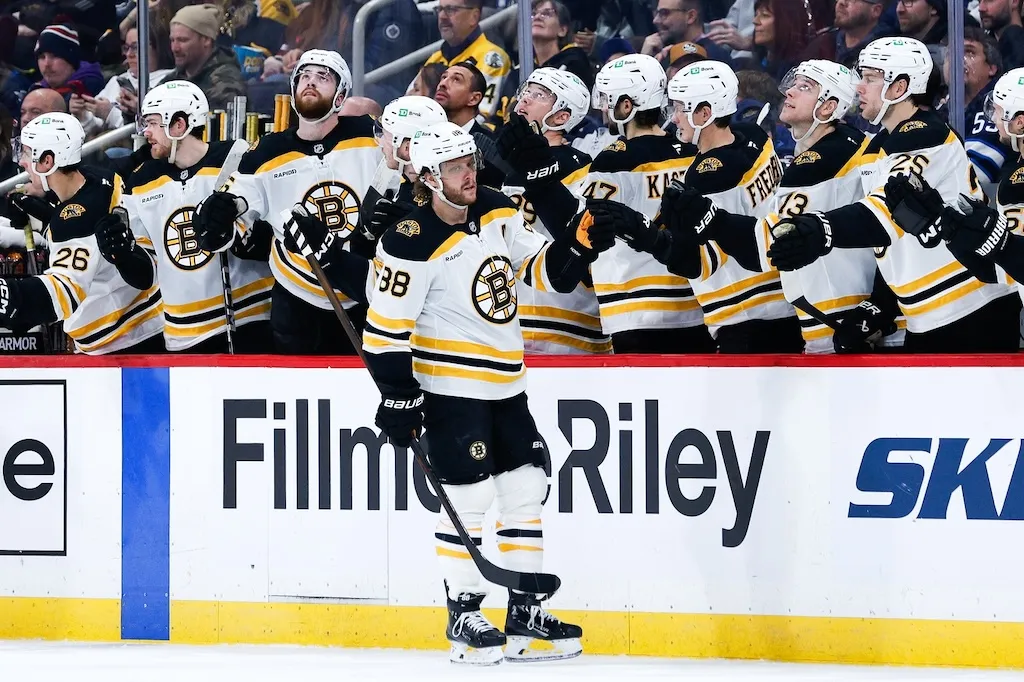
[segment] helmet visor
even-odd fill
[[[986,96],[984,102],[984,115],[989,121],[994,123],[999,119],[999,114],[993,92],[989,92]]]
[[[798,73],[795,68],[789,71],[780,83],[779,90],[782,95],[788,95],[791,89],[794,95],[800,95],[809,94],[817,97],[820,92],[820,84],[806,75]]]

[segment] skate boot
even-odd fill
[[[581,639],[583,629],[576,625],[564,623],[541,607],[539,598],[535,595],[510,591],[510,596],[506,621],[507,644],[504,658],[511,662],[538,661],[574,658],[582,653]]]
[[[461,593],[455,600],[448,598],[449,619],[446,634],[447,638],[451,643],[450,660],[455,663],[482,665],[494,665],[500,663],[503,658],[502,646],[506,643],[506,636],[485,618],[480,610],[484,594]]]

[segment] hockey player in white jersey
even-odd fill
[[[94,355],[113,353],[153,353],[163,351],[161,294],[155,284],[142,292],[126,284],[116,269],[101,257],[95,238],[96,222],[118,205],[124,186],[118,175],[80,167],[84,131],[75,117],[61,113],[50,113],[36,118],[23,128],[20,138],[22,149],[20,165],[29,175],[31,184],[41,192],[52,190],[59,200],[45,233],[50,243],[49,266],[43,275],[14,279],[0,278],[0,325],[14,329],[27,329],[40,324],[63,321],[65,333],[74,340],[76,352]]]
[[[533,71],[517,92],[515,108],[498,139],[498,151],[515,168],[524,168],[525,172],[514,172],[508,175],[502,189],[522,211],[525,223],[550,240],[557,237],[534,206],[538,183],[542,181],[560,183],[579,198],[592,159],[568,144],[564,135],[583,120],[590,108],[590,93],[584,83],[571,72],[552,68],[541,68]],[[612,349],[610,338],[602,329],[597,299],[589,277],[572,292],[567,294],[530,287],[520,291],[519,315],[527,352],[556,354],[609,353]],[[545,197],[542,192],[538,202],[543,205]],[[536,179],[543,173],[543,180]]]
[[[806,266],[837,248],[875,247],[880,271],[897,298],[908,325],[904,347],[907,352],[1011,352],[1017,350],[1020,302],[1008,284],[999,282],[993,266],[980,258],[968,268],[958,262],[942,242],[925,246],[931,235],[908,236],[892,218],[903,197],[890,196],[885,187],[890,177],[915,173],[924,177],[942,196],[955,197],[962,194],[979,198],[984,196],[960,139],[939,117],[921,105],[927,105],[939,81],[927,49],[921,42],[911,38],[884,38],[871,42],[860,54],[858,64],[861,80],[857,88],[863,117],[885,128],[870,142],[867,153],[877,153],[877,161],[862,174],[866,197],[851,205],[822,213],[808,212],[782,219],[773,229],[774,241],[768,253],[770,261],[782,271]],[[877,330],[891,322],[880,309],[865,317],[864,327]]]
[[[236,241],[254,238],[253,226],[259,218],[273,226],[273,240],[270,249],[270,268],[275,280],[272,295],[271,322],[276,352],[287,354],[341,354],[353,352],[310,268],[287,237],[284,227],[296,202],[305,206],[311,217],[310,229],[318,229],[344,240],[356,233],[360,206],[383,155],[373,138],[373,122],[369,116],[339,117],[338,113],[352,85],[348,66],[337,52],[310,50],[302,54],[292,76],[292,101],[299,118],[298,129],[266,135],[245,155],[223,191],[214,192],[196,211],[198,244],[207,251],[220,252],[230,248]],[[359,324],[362,311],[343,299]],[[241,229],[236,229],[236,219],[240,221]]]
[[[209,117],[208,99],[200,88],[189,81],[175,81],[159,85],[148,92],[140,108],[145,134],[153,159],[142,164],[128,179],[122,204],[127,210],[127,222],[117,213],[101,219],[96,235],[101,255],[116,267],[127,282],[144,291],[153,285],[155,275],[162,293],[164,306],[164,337],[167,350],[197,353],[227,353],[228,320],[221,271],[217,256],[198,247],[193,221],[196,207],[225,181],[248,146],[244,140],[207,143],[200,137]],[[266,260],[241,259],[229,251],[227,255],[234,326],[233,347],[237,353],[269,353],[272,349],[270,329],[270,294],[273,282]]]

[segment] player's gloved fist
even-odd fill
[[[696,235],[696,243],[705,244],[712,239],[711,228],[717,216],[718,208],[713,202],[694,189],[675,179],[664,192],[660,210],[665,226],[675,233],[685,234],[689,232]]]
[[[915,236],[924,247],[932,248],[938,245],[942,239],[944,202],[936,190],[930,186],[924,178],[914,172],[909,175],[899,175],[890,177],[885,184],[885,203],[897,225],[906,232]]]
[[[213,193],[199,205],[193,221],[199,246],[206,251],[217,252],[226,250],[234,241],[236,234],[235,222],[239,216],[247,210],[245,199],[229,193],[217,191]]]
[[[137,246],[135,238],[130,229],[127,211],[121,207],[117,207],[109,214],[104,216],[97,221],[95,232],[95,237],[101,256],[108,262],[114,264],[124,261],[131,257]]]
[[[833,336],[834,351],[841,354],[870,352],[875,344],[884,336],[895,333],[897,329],[892,315],[887,313],[869,299],[865,299],[858,306],[845,313]]]
[[[650,220],[645,214],[638,212],[619,202],[604,200],[591,199],[587,201],[587,210],[597,218],[610,222],[614,231],[613,235],[621,238],[633,249],[640,252],[653,252],[658,242],[660,230],[658,224]]]
[[[832,232],[830,224],[822,213],[805,213],[782,219],[772,227],[773,242],[767,253],[769,260],[775,268],[781,271],[793,271],[810,264],[832,251]]]
[[[945,236],[949,241],[949,247],[955,253],[973,252],[982,258],[993,260],[1002,252],[1011,236],[1011,231],[1005,216],[983,202],[961,194],[958,200],[958,211],[948,207],[944,211],[942,221],[947,227]]]
[[[28,224],[28,216],[32,217],[47,225],[52,217],[56,206],[45,198],[18,192],[13,192],[8,195],[10,207],[9,211],[12,227],[23,227]]]
[[[558,177],[559,165],[553,154],[546,138],[539,132],[539,128],[520,114],[512,112],[508,123],[503,126],[497,140],[498,153],[515,171],[522,174],[527,185]]]
[[[328,268],[331,262],[329,255],[336,239],[336,235],[317,217],[312,216],[302,205],[296,204],[291,211],[292,218],[284,226],[285,235],[284,244],[289,251],[303,256],[313,255],[324,269]]]
[[[366,227],[374,240],[378,239],[392,226],[396,224],[416,208],[412,203],[382,198],[376,202],[371,219]]]
[[[602,212],[599,208],[592,209],[588,204],[588,208],[574,217],[569,226],[569,233],[573,236],[575,243],[571,249],[577,257],[581,257],[590,262],[596,259],[597,255],[607,250],[614,244],[615,234],[615,218],[606,212]]]
[[[424,400],[423,393],[418,389],[394,389],[382,388],[382,398],[376,413],[375,423],[392,444],[397,447],[409,447],[414,437],[418,437],[423,424],[423,415],[422,411]]]

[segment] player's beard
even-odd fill
[[[472,205],[475,201],[478,187],[474,184],[471,189],[461,188],[455,189],[443,188],[443,193],[446,199],[454,204],[461,206],[467,206]]]
[[[152,142],[150,152],[153,159],[165,159],[169,158],[170,152],[170,146]]]
[[[299,94],[295,104],[296,110],[300,116],[308,120],[313,121],[321,119],[328,115],[332,107],[333,99],[324,97],[316,90],[309,89]],[[308,92],[316,92],[316,100],[305,97]]]

